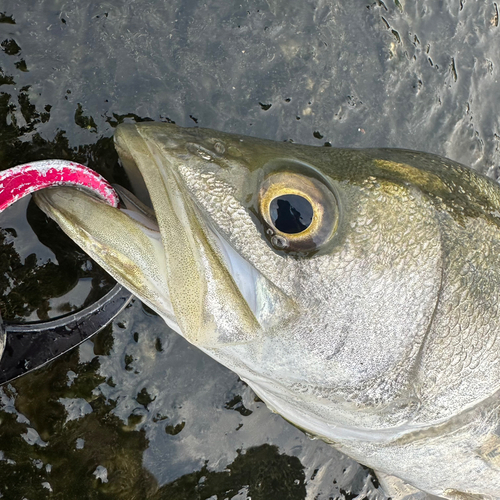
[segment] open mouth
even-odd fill
[[[180,329],[187,338],[197,344],[212,343],[216,337],[219,344],[222,340],[215,327],[219,322],[209,311],[220,309],[223,302],[234,303],[233,308],[249,322],[253,324],[252,331],[257,325],[256,319],[259,307],[257,293],[258,271],[235,251],[223,237],[191,196],[177,170],[182,161],[189,161],[189,154],[181,150],[183,146],[190,143],[183,130],[173,126],[152,124],[149,129],[126,125],[118,129],[115,136],[115,144],[121,160],[133,186],[135,194],[141,201],[141,211],[151,221],[156,220],[162,240],[168,286],[173,306]],[[248,341],[247,336],[240,335],[239,342]],[[228,315],[230,311],[220,311],[221,315]],[[132,217],[138,217],[136,212]]]

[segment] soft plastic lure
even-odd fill
[[[94,304],[78,312],[51,321],[19,324],[14,324],[0,321],[0,384],[10,381],[45,364],[78,345],[102,329],[128,304],[133,296],[118,283],[111,291]],[[90,192],[112,206],[118,207],[119,197],[111,185],[101,176],[94,171],[80,164],[63,160],[44,160],[21,165],[0,172],[0,212],[25,196],[41,189],[57,186],[70,186]]]
[[[0,212],[25,196],[39,190],[54,186],[74,186],[81,189],[88,190],[114,207],[118,206],[119,198],[112,186],[100,175],[94,171],[80,164],[63,160],[43,160],[17,166],[0,172]]]

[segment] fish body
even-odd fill
[[[450,498],[500,498],[500,321],[499,298],[500,268],[500,187],[493,181],[458,163],[434,155],[404,150],[322,148],[262,140],[204,129],[183,129],[170,124],[144,123],[118,126],[115,144],[138,198],[124,192],[127,208],[113,208],[72,188],[52,188],[35,194],[37,204],[107,271],[162,316],[171,328],[243,378],[270,408],[309,433],[319,437],[378,472],[391,497],[417,498],[424,493]]]

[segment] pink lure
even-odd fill
[[[0,172],[0,212],[21,198],[41,189],[53,186],[74,186],[91,192],[112,206],[117,208],[119,201],[118,196],[112,186],[101,176],[89,168],[74,162],[62,160],[43,160],[17,166]]]

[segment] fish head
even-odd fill
[[[136,193],[132,208],[112,208],[73,188],[50,188],[36,195],[37,204],[51,217],[106,270],[162,316],[175,331],[241,376],[270,407],[301,427],[322,436],[330,435],[332,423],[346,434],[362,429],[383,429],[405,423],[418,408],[419,390],[413,376],[421,347],[436,306],[442,271],[439,220],[428,192],[436,180],[429,173],[385,158],[381,152],[315,147],[269,141],[198,128],[186,129],[170,124],[148,122],[118,126],[114,143]]]
[[[266,404],[293,424],[333,444],[343,452],[378,471],[389,473],[429,493],[448,497],[450,491],[498,493],[498,393],[500,389],[498,287],[500,276],[500,191],[495,182],[456,163],[436,156],[403,150],[354,150],[280,143],[197,128],[191,130],[153,122],[119,126],[114,137],[117,150],[136,194],[119,189],[123,204],[116,209],[75,188],[49,188],[34,195],[37,203],[64,231],[112,275],[164,318],[171,328],[236,373],[251,386]],[[457,476],[456,470],[471,471]]]

